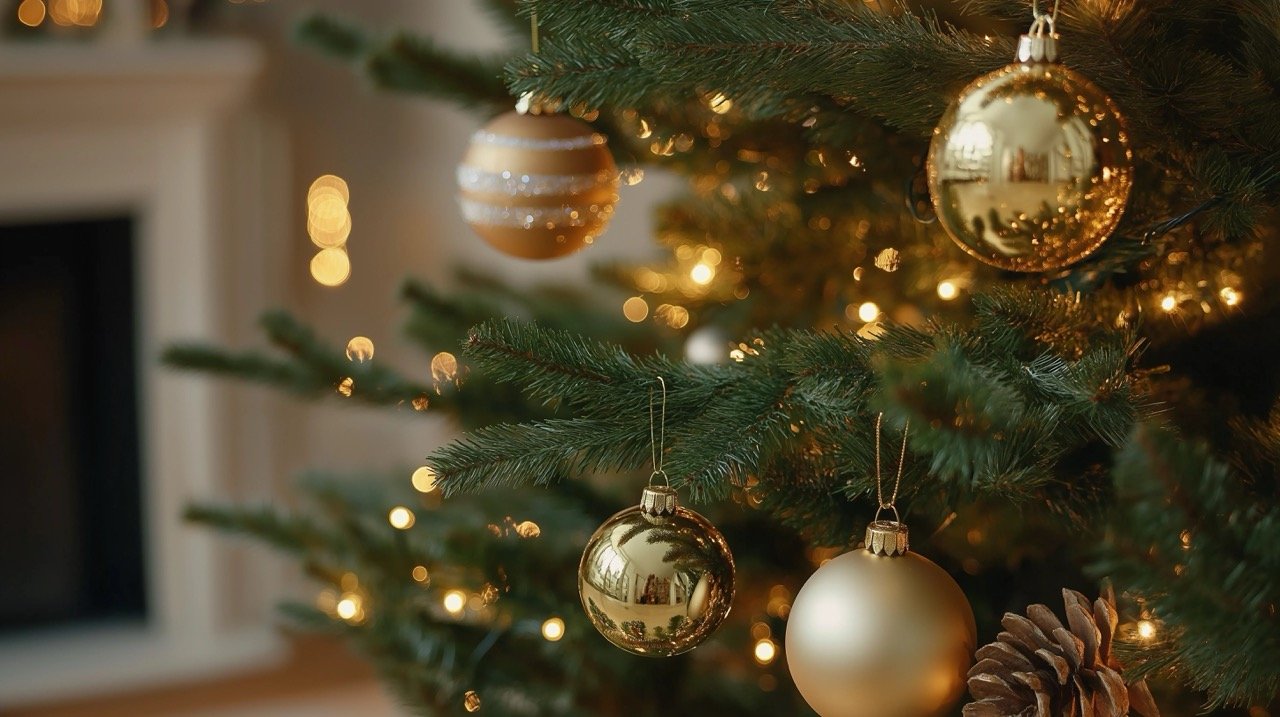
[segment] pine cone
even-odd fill
[[[1125,717],[1131,714],[1147,717],[1159,717],[1159,711],[1144,680],[1126,685],[1120,673],[1121,667],[1112,654],[1112,642],[1119,619],[1113,600],[1100,597],[1091,608],[1086,597],[1077,591],[1063,589],[1068,629],[1045,604],[1030,605],[1026,617],[1006,612],[996,641],[977,650],[976,661],[968,676],[968,686],[975,701],[964,706],[963,717]]]

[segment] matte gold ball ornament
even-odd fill
[[[1057,63],[1057,37],[1053,29],[1055,15],[1038,14],[1029,34],[1020,37],[1016,62],[977,79],[962,90],[935,129],[928,156],[927,178],[938,221],[963,250],[983,262],[1007,270],[1029,272],[1056,271],[1079,261],[1096,251],[1114,231],[1123,214],[1132,184],[1132,154],[1122,114],[1111,98],[1085,77]]]
[[[880,474],[881,413],[875,423],[875,460],[878,507],[876,518],[867,527],[864,546],[824,563],[804,584],[790,608],[784,646],[788,667],[798,691],[820,717],[941,717],[965,691],[967,674],[977,642],[974,614],[962,590],[946,571],[927,559],[909,551],[907,526],[900,522],[895,504],[905,460],[908,424],[904,426],[897,476],[890,496],[885,500]],[[891,511],[895,520],[879,520],[880,512]]]
[[[491,246],[509,255],[530,259],[548,259],[568,255],[591,243],[605,231],[617,201],[619,177],[605,137],[580,120],[559,114],[538,114],[514,111],[499,116],[475,133],[457,171],[460,209],[471,228]]]
[[[908,550],[906,525],[895,521],[875,521],[868,526],[865,546],[831,560],[817,570],[799,591],[789,614],[784,647],[790,672],[798,691],[820,717],[934,717],[945,714],[965,691],[966,677],[977,642],[974,614],[963,592],[947,572],[929,560]]]

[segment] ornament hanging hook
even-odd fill
[[[875,426],[875,469],[878,507],[872,522],[878,521],[882,511],[887,510],[892,511],[895,522],[901,523],[900,515],[896,507],[896,501],[899,491],[905,463],[905,454],[909,424],[909,418],[904,424],[903,435],[895,481],[891,494],[886,502],[884,497],[881,473],[881,431],[883,412],[877,414]]]
[[[531,49],[533,54],[539,54],[539,29],[536,5],[532,5],[530,17],[531,21]]]
[[[1060,0],[1054,0],[1052,11],[1047,13],[1041,11],[1039,0],[1033,0],[1032,5],[1033,22],[1028,34],[1042,37],[1046,35],[1056,36],[1056,24],[1060,9]]]
[[[667,388],[663,377],[658,376],[657,381],[661,388],[660,418],[655,422],[654,393],[652,386],[649,391],[649,406],[651,453],[653,468],[648,485],[653,486],[655,479],[661,478],[665,486],[670,487],[669,479],[663,468],[662,463],[665,446],[665,419],[667,399]]]

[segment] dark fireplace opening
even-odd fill
[[[117,620],[138,620],[146,617],[136,351],[135,254],[131,219],[114,218],[0,225],[0,455],[0,635],[41,627],[62,627]]]

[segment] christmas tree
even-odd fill
[[[977,620],[967,695],[939,711],[975,715],[1154,714],[1150,692],[1162,714],[1271,714],[1280,688],[1280,408],[1280,372],[1273,358],[1280,312],[1265,290],[1280,266],[1272,256],[1280,156],[1280,2],[1064,0],[1058,9],[1020,0],[928,4],[834,0],[533,0],[491,5],[519,43],[505,60],[461,55],[415,37],[379,38],[327,17],[301,24],[301,41],[360,66],[380,87],[454,101],[477,112],[478,124],[513,107],[515,96],[589,124],[630,179],[648,165],[687,176],[687,189],[659,208],[657,241],[670,251],[660,265],[598,267],[597,280],[631,298],[604,306],[599,287],[523,291],[463,270],[458,294],[407,281],[408,335],[433,355],[431,380],[418,380],[329,344],[288,314],[267,314],[262,325],[279,354],[179,345],[165,356],[172,365],[272,384],[305,397],[368,402],[410,412],[450,412],[467,433],[410,476],[358,481],[308,477],[309,508],[193,507],[191,518],[288,550],[325,585],[318,602],[286,608],[299,626],[348,636],[410,707],[421,714],[807,714],[785,665],[822,715],[866,713],[820,706],[796,637],[784,637],[799,590],[819,565],[861,543],[866,522],[891,504],[890,474],[901,471],[896,513],[913,528],[911,550],[939,563],[960,584]],[[578,561],[589,535],[610,514],[633,503],[646,475],[658,471],[722,532],[738,566],[731,616],[701,648],[674,658],[635,657],[601,639],[578,601]],[[1065,144],[1036,152],[1036,123],[1064,129]],[[879,697],[835,684],[840,704],[874,704]],[[923,669],[895,671],[893,685],[927,679]],[[1015,32],[1034,20],[1033,33],[1020,46]],[[536,13],[536,53],[525,44]]]

